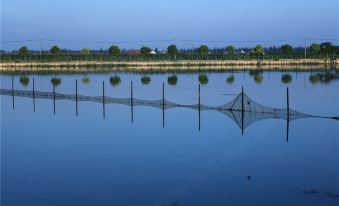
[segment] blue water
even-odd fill
[[[287,141],[287,121],[282,119],[267,119],[255,122],[243,130],[234,121],[222,113],[214,111],[200,111],[200,132],[198,111],[186,108],[174,108],[165,110],[163,123],[163,111],[157,108],[142,106],[134,106],[132,123],[131,107],[127,105],[105,104],[105,118],[102,104],[95,102],[78,102],[78,117],[74,101],[56,100],[54,113],[53,99],[35,99],[35,113],[32,98],[22,97],[14,97],[14,110],[12,96],[1,95],[1,205],[8,206],[111,205],[149,206],[154,205],[339,205],[339,121],[325,118],[305,118],[289,121],[289,136]],[[321,76],[312,83],[309,77],[320,72],[288,72],[292,78],[291,83],[282,83],[282,76],[287,72],[263,72],[259,78],[263,78],[261,83],[256,82],[253,75],[248,72],[226,73],[206,73],[209,82],[201,87],[201,104],[215,106],[224,104],[232,100],[240,93],[243,85],[245,93],[258,103],[273,108],[286,108],[286,87],[289,87],[290,108],[308,114],[320,116],[339,116],[339,82],[337,77],[325,81]],[[198,73],[177,73],[178,80],[176,85],[168,85],[167,80],[173,73],[147,74],[152,80],[145,86],[140,80],[143,75],[135,73],[112,72],[107,74],[54,74],[48,75],[29,74],[25,75],[29,80],[27,86],[19,82],[23,75],[1,75],[1,89],[12,89],[12,76],[15,90],[31,91],[34,77],[36,91],[53,92],[51,79],[56,77],[61,79],[61,83],[55,87],[57,93],[75,94],[75,80],[78,79],[78,93],[82,95],[95,96],[102,96],[102,82],[105,81],[105,95],[111,97],[130,98],[130,82],[133,81],[133,92],[134,98],[146,100],[162,99],[162,83],[165,82],[165,99],[172,102],[189,105],[198,103]],[[116,86],[110,86],[110,76],[120,76],[121,82]],[[231,74],[236,80],[231,84],[225,81]],[[85,76],[91,81],[86,85],[82,81]]]

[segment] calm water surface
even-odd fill
[[[188,108],[174,108],[163,110],[157,107],[104,104],[97,102],[78,102],[78,115],[76,115],[76,102],[67,100],[55,100],[55,107],[52,99],[35,99],[35,112],[32,98],[12,96],[1,94],[1,203],[5,206],[113,205],[138,205],[142,206],[159,205],[326,205],[339,205],[339,124],[337,120],[322,118],[305,118],[289,121],[287,142],[287,121],[283,119],[266,119],[254,122],[242,130],[237,123],[223,113],[215,111],[201,111],[199,132],[199,111]],[[237,97],[243,85],[246,94],[259,104],[274,108],[286,108],[286,87],[289,87],[290,108],[303,113],[320,116],[339,116],[339,88],[338,73],[330,72],[271,72],[206,73],[207,78],[201,76],[201,104],[212,106],[222,105]],[[102,97],[102,82],[105,81],[105,96],[120,98],[131,98],[130,84],[133,80],[133,98],[145,100],[162,100],[162,83],[165,82],[165,99],[178,104],[193,105],[198,104],[199,73],[177,73],[177,82],[168,80],[172,73],[142,75],[134,73],[113,72],[108,74],[44,75],[30,74],[24,75],[1,75],[1,89],[11,89],[13,80],[15,90],[32,91],[34,77],[36,91],[53,92],[52,77],[57,93],[75,94],[75,80],[78,79],[78,94]]]

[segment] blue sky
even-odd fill
[[[5,41],[33,39],[46,39],[72,41],[81,41],[79,42],[42,42],[42,47],[46,49],[55,44],[59,45],[63,48],[78,49],[85,47],[92,49],[106,48],[112,43],[84,43],[88,42],[116,42],[121,48],[138,48],[144,45],[152,47],[164,48],[171,43],[175,43],[180,47],[190,48],[204,43],[212,47],[219,47],[231,44],[238,46],[252,46],[259,43],[254,41],[265,40],[264,45],[280,45],[284,43],[289,43],[295,45],[303,45],[303,38],[324,39],[339,39],[339,16],[339,0],[118,0],[5,0],[1,0],[1,49],[15,49],[25,44],[34,50],[40,47],[39,42],[7,43]],[[184,42],[173,39],[196,40],[193,42]],[[172,40],[164,42],[146,42],[155,40]],[[287,42],[270,40],[285,40]]]

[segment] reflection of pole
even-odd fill
[[[55,86],[53,83],[53,103],[54,113],[55,115],[55,109],[56,111],[55,106]]]
[[[12,107],[14,111],[14,78],[12,75]]]
[[[78,89],[77,78],[76,80],[76,89],[75,87],[76,91],[76,116],[78,116]]]
[[[289,128],[290,114],[289,99],[289,89],[287,86],[287,94],[286,92],[287,96],[287,129],[286,140],[288,143],[289,137]]]
[[[165,96],[164,89],[164,83],[163,81],[162,90],[162,108],[163,116],[162,114],[163,119],[162,117],[163,123],[163,127],[165,127],[165,114],[164,110],[165,106],[165,98],[164,94]]]
[[[102,92],[103,96],[102,95],[103,98],[103,118],[105,118],[105,91],[104,82],[103,80],[102,86],[102,90],[103,94]]]
[[[241,97],[242,110],[241,108],[242,112],[242,119],[241,117],[242,121],[241,130],[242,130],[242,134],[243,136],[244,124],[244,95],[243,86],[242,89],[241,95],[242,99]]]
[[[133,124],[133,81],[131,81],[131,120]]]
[[[201,128],[201,106],[200,91],[200,85],[199,83],[198,92],[198,112],[199,112],[198,116],[199,128],[199,132]]]
[[[32,93],[33,99],[33,110],[35,113],[35,81],[33,76],[33,95]]]

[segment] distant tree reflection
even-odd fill
[[[27,87],[25,86],[28,86],[30,80],[29,79],[27,76],[24,76],[20,77],[20,82],[23,86]]]
[[[118,76],[113,76],[111,77],[110,78],[110,84],[113,86],[118,86],[120,84],[121,80],[122,79]]]

